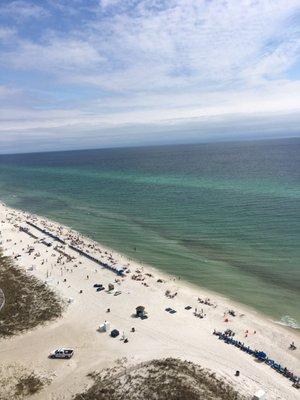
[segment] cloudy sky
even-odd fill
[[[241,138],[256,138],[300,136],[300,0],[34,0],[0,0],[0,153],[14,152],[169,143],[195,142]]]

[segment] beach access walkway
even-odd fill
[[[0,311],[1,311],[5,304],[5,296],[3,291],[0,287]]]
[[[66,245],[72,250],[76,252],[82,256],[88,259],[109,270],[115,273],[120,276],[124,276],[124,270],[122,267],[116,266],[111,265],[103,262],[79,248],[73,244],[67,244],[66,241],[61,238],[57,235],[54,234],[48,230],[37,225],[32,222],[28,221],[26,221],[27,224],[32,227],[36,229],[42,233],[48,236],[52,239],[64,245]],[[24,227],[22,230],[26,232],[28,234],[32,236],[32,235],[28,230],[24,230]]]

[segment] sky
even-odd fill
[[[34,0],[0,0],[0,153],[112,147],[256,138],[300,137],[300,0]]]

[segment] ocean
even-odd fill
[[[0,155],[0,199],[8,205],[42,215],[67,225],[104,244],[131,257],[205,288],[222,294],[268,315],[276,322],[300,329],[300,139],[236,142],[93,150],[10,155]]]

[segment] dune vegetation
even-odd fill
[[[28,275],[22,270],[16,267],[13,263],[11,259],[0,254],[0,287],[1,291],[0,306],[0,337],[8,337],[35,327],[40,324],[52,320],[61,316],[63,309],[63,303],[53,291],[48,288],[45,284],[34,277]]]
[[[245,398],[237,393],[229,384],[219,379],[211,372],[191,362],[170,358],[159,360],[154,360],[136,365],[131,367],[121,366],[105,370],[99,373],[93,373],[89,375],[94,381],[92,385],[86,392],[78,394],[74,397],[74,400],[103,400],[101,399],[120,400],[126,398],[133,400],[242,400]]]

